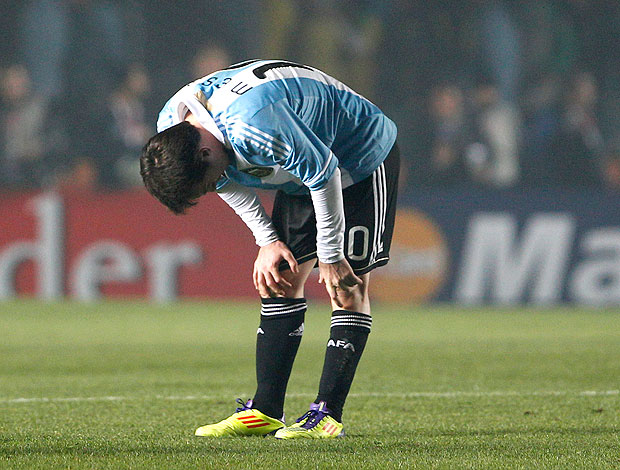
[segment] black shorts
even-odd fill
[[[397,191],[400,163],[400,156],[398,148],[395,143],[384,162],[367,178],[343,190],[343,195],[345,218],[344,255],[357,275],[361,275],[387,263],[389,259],[389,254],[395,219]],[[296,260],[300,263],[317,258],[316,239],[317,235],[315,213],[310,195],[294,196],[278,191],[275,198],[272,219],[280,238],[291,250]],[[283,262],[279,270],[288,269],[288,264]]]

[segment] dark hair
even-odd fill
[[[163,204],[176,214],[182,214],[187,208],[196,204],[195,191],[196,185],[200,183],[204,177],[208,164],[202,159],[199,151],[200,133],[193,125],[184,121],[165,130],[151,137],[143,148],[140,160],[140,172],[146,189]]]

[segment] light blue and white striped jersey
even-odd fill
[[[309,190],[323,188],[337,166],[341,169],[343,187],[356,183],[371,175],[386,157],[396,139],[396,126],[378,107],[342,83],[315,68],[289,62],[270,60],[254,60],[232,66],[192,82],[177,92],[166,104],[160,113],[157,125],[159,132],[182,121],[190,110],[201,124],[231,150],[231,161],[223,177],[218,181],[217,188],[221,189],[230,179],[246,186],[268,189],[280,189],[291,194],[303,194]]]

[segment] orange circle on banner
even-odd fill
[[[371,290],[373,299],[389,302],[407,302],[418,303],[431,299],[441,287],[445,279],[448,263],[448,249],[442,234],[436,225],[422,213],[411,210],[399,210],[397,214],[394,232],[390,252],[390,260],[387,265],[373,272],[371,283]]]

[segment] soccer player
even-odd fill
[[[399,161],[395,124],[375,105],[334,78],[310,66],[275,60],[250,60],[216,72],[182,87],[165,105],[158,119],[158,133],[146,143],[141,158],[141,174],[147,190],[175,214],[181,214],[207,192],[215,192],[236,212],[251,230],[259,247],[252,278],[262,302],[256,347],[257,390],[253,398],[240,406],[228,419],[196,429],[197,436],[262,435],[274,433],[277,438],[332,438],[344,435],[342,420],[343,407],[371,329],[372,320],[369,297],[370,270],[387,263],[394,223]],[[332,309],[331,326],[317,398],[306,412],[289,428],[284,425],[283,408],[287,384],[304,329],[305,302],[304,285],[317,262],[320,279],[330,296]],[[276,190],[273,212],[269,218],[253,188]]]

